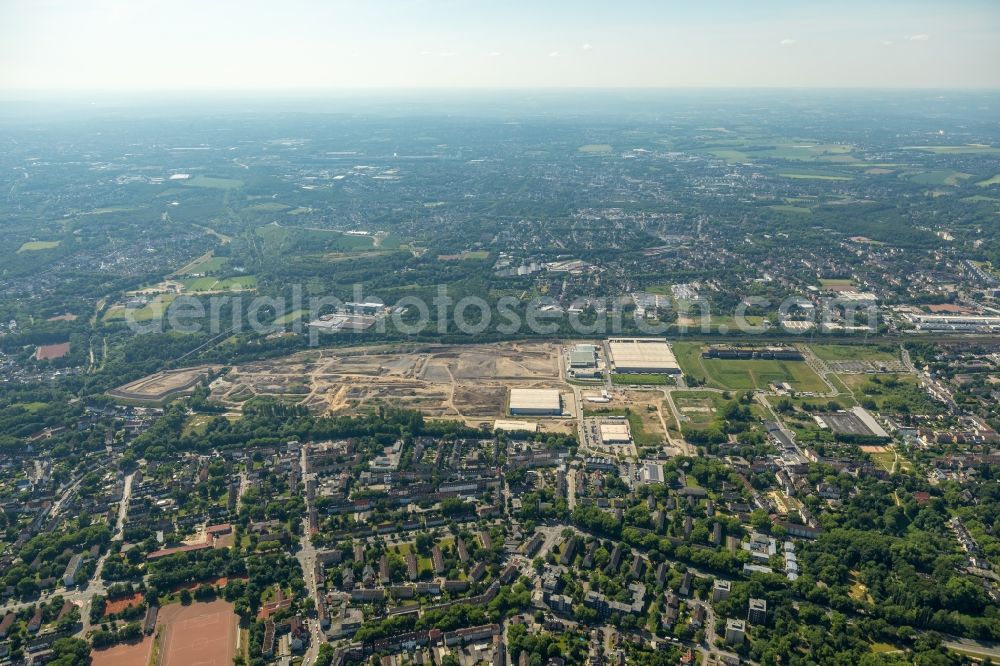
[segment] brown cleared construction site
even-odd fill
[[[569,392],[559,375],[558,345],[547,342],[518,342],[466,346],[418,345],[365,347],[305,351],[288,357],[236,366],[212,383],[212,398],[237,411],[245,400],[258,396],[266,396],[306,406],[318,413],[350,413],[360,408],[384,405],[419,409],[428,416],[461,419],[470,424],[489,423],[504,416],[510,388],[549,388]],[[564,429],[557,418],[547,429]],[[567,430],[573,427],[570,419],[563,419]],[[572,399],[563,401],[572,413]]]
[[[217,372],[222,366],[201,366],[189,368],[159,372],[108,391],[109,396],[135,402],[158,403],[180,395],[190,393],[199,383],[213,372]]]

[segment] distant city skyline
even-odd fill
[[[109,0],[0,0],[0,90],[93,89],[124,90],[277,90],[367,88],[760,87],[1000,88],[1000,4],[994,0],[958,0],[946,3],[923,0],[711,1],[699,3],[637,0],[609,3],[591,0],[538,2],[523,0],[368,0],[363,2],[294,0],[280,2]]]

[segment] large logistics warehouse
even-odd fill
[[[662,373],[674,375],[681,375],[681,369],[672,351],[666,341],[661,338],[611,338],[608,342],[612,365],[615,371],[621,373]]]
[[[562,415],[561,397],[559,391],[555,389],[534,389],[512,388],[510,392],[510,414],[531,415]]]

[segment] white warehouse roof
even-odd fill
[[[609,424],[605,423],[600,425],[600,432],[602,443],[607,444],[626,444],[631,442],[631,436],[628,423],[623,421],[623,423]]]
[[[613,338],[608,341],[610,352],[615,369],[620,372],[636,371],[641,372],[664,372],[676,374],[680,374],[680,367],[674,355],[667,342],[660,338]]]
[[[510,410],[515,411],[526,410],[536,412],[542,412],[561,413],[561,395],[557,389],[534,389],[512,388],[510,392]]]

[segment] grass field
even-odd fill
[[[137,322],[143,322],[158,318],[163,316],[167,308],[175,300],[177,296],[173,294],[162,294],[156,296],[144,307],[134,309],[131,315],[132,319]],[[118,319],[125,319],[127,316],[126,308],[119,306],[115,306],[108,309],[104,316],[104,321],[110,321]]]
[[[302,318],[308,314],[308,310],[301,309],[286,313],[276,318],[274,323],[277,325],[284,325]]]
[[[813,371],[803,361],[769,360],[749,360],[703,359],[703,363],[710,378],[721,387],[738,390],[766,388],[770,383],[787,382],[797,391],[818,392],[826,391],[827,387]]]
[[[265,202],[253,205],[248,207],[248,210],[263,212],[282,212],[291,209],[292,207],[286,204],[270,201],[272,202]]]
[[[823,287],[849,286],[853,286],[854,282],[852,278],[821,278],[819,281],[820,286]]]
[[[890,473],[895,472],[911,472],[913,469],[913,464],[904,457],[900,455],[893,448],[881,447],[877,447],[886,449],[884,451],[872,452],[867,452],[874,462]]]
[[[752,327],[760,327],[764,321],[764,317],[759,315],[744,315],[741,322],[734,316],[720,316],[712,315],[710,320],[712,328],[726,327],[730,330],[742,330],[740,327],[744,325]]]
[[[674,383],[669,376],[661,374],[638,374],[616,373],[611,375],[611,380],[613,384],[626,385],[671,385]]]
[[[903,650],[891,644],[882,642],[875,642],[871,644],[871,652],[878,654],[903,653]]]
[[[34,401],[36,402],[29,402],[15,403],[9,406],[13,408],[19,407],[22,408],[30,413],[35,413],[47,407],[49,403]]]
[[[212,189],[220,189],[224,190],[241,188],[244,184],[242,180],[208,176],[203,175],[199,175],[184,182],[184,185],[188,187],[196,187]]]
[[[979,187],[986,187],[994,185],[1000,185],[1000,173],[988,179],[977,182],[976,185]]]
[[[779,173],[778,175],[782,177],[793,179],[823,180],[832,181],[849,181],[854,179],[849,176],[812,173]]]
[[[794,214],[811,214],[812,212],[811,208],[789,205],[772,205],[768,207],[773,211]]]
[[[635,444],[640,447],[659,446],[664,443],[664,437],[655,433],[648,432],[645,428],[642,416],[634,412],[630,412],[627,417],[632,437]]]
[[[178,271],[178,275],[207,274],[222,271],[228,266],[230,260],[226,257],[210,257],[206,256],[199,260],[182,268],[182,273]]]
[[[825,361],[848,360],[883,362],[895,361],[899,360],[899,353],[872,346],[854,345],[814,344],[809,347],[817,357]]]
[[[209,423],[214,417],[213,415],[205,414],[194,414],[188,418],[187,422],[183,425],[182,435],[203,434]]]
[[[765,359],[753,360],[710,359],[701,357],[701,343],[680,343],[674,344],[674,352],[681,367],[686,375],[706,382],[708,386],[724,389],[739,390],[762,389],[775,382],[785,382],[791,385],[795,390],[805,392],[823,392],[829,389],[804,361],[772,360]]]
[[[577,149],[579,152],[591,154],[606,154],[611,153],[613,149],[610,144],[588,144],[581,146]]]
[[[773,148],[761,151],[757,153],[767,157],[796,161],[856,161],[854,157],[850,155],[854,147],[840,144],[820,144],[798,143],[796,144],[781,144]]]
[[[916,150],[930,152],[938,154],[970,154],[993,155],[1000,154],[1000,147],[989,146],[980,144],[973,144],[969,145],[924,146],[909,146],[902,148],[905,150]]]
[[[958,186],[962,180],[970,178],[971,174],[961,172],[953,170],[933,170],[914,174],[909,179],[916,183],[926,185],[939,185]]]
[[[486,260],[489,256],[489,251],[465,251],[458,254],[442,255],[438,255],[438,260],[443,261],[472,260]]]
[[[30,241],[22,244],[17,251],[20,255],[20,253],[53,249],[60,245],[61,241]]]
[[[110,213],[123,212],[128,212],[138,210],[138,208],[128,206],[121,205],[117,206],[99,207],[80,214],[85,215],[102,215]]]
[[[735,149],[715,149],[707,151],[711,154],[729,162],[742,162],[750,160],[750,156],[746,153]]]
[[[221,279],[212,277],[195,278],[182,281],[185,292],[191,293],[225,291],[243,291],[255,289],[257,285],[257,281],[255,276],[239,276]]]
[[[374,239],[370,236],[356,236],[344,234],[336,230],[306,229],[271,224],[256,228],[256,234],[263,242],[263,248],[266,253],[286,254],[292,252],[317,252],[372,250]]]
[[[806,141],[790,142],[786,142],[762,144],[757,142],[749,143],[720,142],[719,147],[710,149],[706,152],[729,162],[743,162],[758,159],[765,159],[807,162],[828,162],[851,163],[859,161],[851,153],[854,147],[840,144],[819,144]]]
[[[915,414],[939,415],[945,412],[944,405],[933,400],[919,385],[916,377],[912,375],[865,375],[844,375],[840,377],[845,385],[852,390],[859,402],[863,403],[868,400],[874,402],[876,410],[889,412],[904,411]]]
[[[688,427],[698,429],[704,429],[712,423],[718,411],[726,402],[721,394],[704,391],[675,391],[670,396],[681,415],[687,419],[683,424]]]

